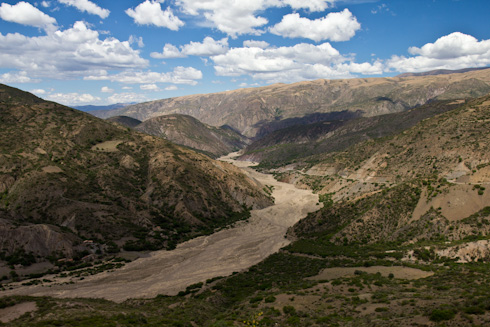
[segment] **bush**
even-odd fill
[[[434,309],[430,315],[429,318],[431,321],[438,322],[446,320],[450,320],[454,318],[455,317],[455,313],[454,310],[450,309]]]
[[[292,306],[284,306],[283,309],[284,314],[289,315],[295,315],[296,313],[296,309]]]
[[[251,298],[249,302],[251,303],[255,303],[260,302],[263,300],[263,296],[256,296],[252,298]]]
[[[275,296],[271,295],[267,296],[265,299],[265,303],[272,303],[276,301],[276,300]]]
[[[485,314],[485,309],[481,308],[483,307],[475,306],[470,306],[472,307],[467,307],[463,309],[464,312],[468,314],[479,315]]]

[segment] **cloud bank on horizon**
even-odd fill
[[[490,34],[486,16],[490,8],[490,3],[485,0],[462,1],[450,0],[395,0],[391,1],[371,0],[151,0],[128,1],[51,0],[47,1],[8,1],[0,3],[0,82],[28,90],[42,97],[69,105],[139,102],[188,94],[215,92],[250,86],[258,86],[281,82],[288,83],[307,80],[381,76],[390,76],[405,72],[419,72],[437,69],[455,69],[490,66]]]

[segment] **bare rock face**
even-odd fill
[[[69,257],[73,256],[73,247],[77,237],[69,234],[63,233],[58,227],[44,224],[28,225],[16,227],[5,220],[0,220],[0,247],[8,253],[12,253],[21,246],[27,253],[33,253],[40,256],[48,256],[55,252],[63,255]]]
[[[486,240],[482,240],[474,242],[470,242],[460,245],[437,251],[436,254],[441,257],[445,257],[453,259],[460,263],[475,262],[479,260],[483,260],[488,261],[490,258],[490,241]]]
[[[177,113],[192,116],[207,124],[214,126],[229,125],[247,137],[255,137],[267,124],[290,118],[302,117],[315,113],[332,113],[346,110],[354,112],[361,111],[363,116],[372,116],[407,110],[436,99],[443,100],[482,96],[490,91],[490,69],[485,69],[454,74],[438,75],[339,80],[321,80],[287,84],[279,84],[258,88],[237,90],[212,94],[196,95],[160,100],[129,106],[121,109],[97,112],[98,116],[103,118],[120,115],[128,116],[141,120],[145,120],[162,115]]]

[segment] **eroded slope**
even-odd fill
[[[236,168],[226,163],[214,161],[205,156],[183,148],[161,139],[131,131],[124,127],[111,124],[84,113],[50,102],[46,102],[31,95],[6,86],[0,86],[0,118],[2,125],[0,132],[0,246],[6,256],[14,253],[31,252],[42,257],[51,256],[60,258],[86,255],[92,251],[102,252],[116,252],[123,246],[129,250],[172,248],[178,242],[203,233],[210,233],[215,229],[247,216],[249,208],[259,208],[269,205],[270,201],[259,183],[248,178]]]

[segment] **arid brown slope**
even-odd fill
[[[299,223],[295,229],[297,235],[311,239],[326,234],[332,236],[331,241],[337,244],[357,242],[362,244],[383,242],[412,243],[424,240],[474,241],[479,238],[488,238],[490,227],[488,223],[490,195],[487,189],[490,185],[490,140],[488,132],[490,125],[490,95],[461,104],[458,108],[422,121],[413,127],[395,136],[358,143],[345,151],[307,158],[308,162],[317,162],[306,170],[307,175],[301,177],[303,182],[310,183],[316,179],[315,188],[336,202]],[[475,254],[475,258],[482,258],[488,254],[488,248]]]
[[[393,135],[411,127],[422,120],[456,108],[460,103],[447,101],[436,101],[407,111],[371,117],[363,117],[355,119],[327,121],[305,125],[298,125],[273,132],[249,145],[244,149],[244,153],[241,157],[242,160],[249,160],[261,163],[261,167],[280,167],[294,161],[299,161],[303,158],[316,154],[321,154],[342,151],[350,146],[363,141]]]
[[[207,124],[215,126],[229,125],[248,137],[254,137],[266,123],[316,113],[340,112],[346,110],[357,112],[362,110],[364,117],[403,111],[424,104],[433,99],[457,99],[481,96],[490,92],[490,69],[480,70],[446,75],[338,80],[319,80],[288,84],[277,84],[265,87],[245,89],[212,94],[196,95],[160,100],[135,105],[96,114],[103,118],[118,115],[124,115],[144,120],[165,114],[177,113],[190,115]]]
[[[203,152],[215,158],[233,152],[237,151],[247,145],[248,139],[230,128],[224,127],[219,128],[207,125],[202,123],[197,119],[187,115],[173,114],[171,115],[165,115],[148,119],[134,128],[137,130],[152,135],[164,138],[174,143],[186,146]]]
[[[173,246],[177,242],[196,235],[213,231],[247,215],[247,208],[267,206],[270,202],[257,183],[249,179],[236,168],[228,164],[215,161],[162,139],[135,132],[52,102],[46,102],[27,93],[2,85],[0,89],[0,224],[0,248],[8,254],[20,249],[44,256],[52,255],[72,256],[86,248],[81,243],[85,238],[94,241],[95,247],[103,251],[117,251],[116,243],[122,245],[125,240],[127,249],[154,249]]]
[[[461,182],[472,180],[476,182],[485,180],[483,171],[490,161],[490,138],[488,132],[490,125],[490,95],[461,103],[458,108],[422,121],[415,126],[401,133],[389,138],[377,139],[359,143],[342,153],[336,153],[309,158],[315,162],[322,162],[324,166],[333,163],[350,172],[366,170],[373,176],[389,176],[393,182],[406,180],[417,177],[426,177],[435,174],[453,181],[461,178]]]

